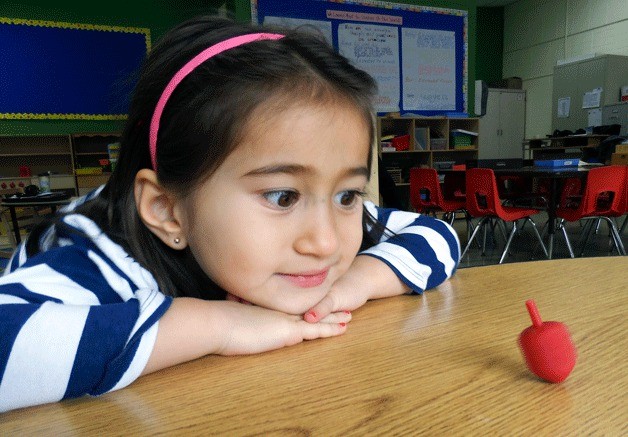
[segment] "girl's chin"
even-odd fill
[[[234,295],[230,293],[227,293],[226,300],[240,303],[246,305],[259,306],[270,310],[279,311],[287,314],[296,315],[302,315],[313,306],[316,302],[311,305],[307,305],[296,307],[295,306],[287,307],[284,305],[274,305],[266,303],[259,304],[251,302],[238,296]]]
[[[294,315],[303,315],[323,299],[329,293],[331,281],[326,281],[318,287],[313,287],[306,289],[291,287],[281,284],[272,288],[265,288],[259,287],[247,294],[247,299],[231,293],[227,293],[226,299],[244,304],[259,306],[268,309]]]
[[[271,310],[273,310],[293,315],[303,315],[318,303],[322,299],[322,295],[321,297],[315,300],[297,303],[293,302],[289,305],[285,305],[280,304],[276,305],[270,304],[259,305]]]

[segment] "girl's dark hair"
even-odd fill
[[[151,167],[148,143],[150,121],[160,95],[170,80],[183,65],[207,47],[234,36],[255,32],[271,32],[285,34],[283,39],[256,41],[228,50],[204,62],[183,80],[174,91],[163,112],[157,140],[157,177],[163,186],[184,198],[214,172],[243,139],[255,108],[272,101],[278,108],[301,101],[323,103],[334,101],[348,102],[362,113],[372,142],[374,132],[372,101],[376,85],[369,75],[353,66],[343,57],[334,51],[321,37],[305,32],[236,23],[228,19],[213,17],[199,17],[180,24],[169,32],[155,45],[144,63],[130,106],[128,119],[122,135],[120,153],[115,170],[101,193],[94,199],[80,206],[76,211],[94,220],[110,237],[153,274],[164,294],[212,299],[224,298],[224,291],[214,284],[198,264],[189,250],[174,250],[167,246],[145,226],[138,215],[134,195],[134,177],[139,170]],[[39,250],[38,239],[49,224],[43,223],[33,231],[27,243],[27,253],[32,254]],[[365,221],[374,226],[372,217],[364,212]],[[57,217],[56,226],[62,225]]]

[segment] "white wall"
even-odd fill
[[[527,90],[526,127],[526,138],[542,137],[551,133],[553,70],[557,60],[567,59],[589,54],[615,54],[628,56],[628,0],[520,0],[504,7],[504,44],[503,73],[504,77],[517,76],[523,78],[523,88]]]

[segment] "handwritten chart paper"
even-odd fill
[[[385,2],[374,0],[250,0],[252,22],[263,24],[278,24],[291,28],[310,29],[314,32],[325,36],[332,46],[355,66],[371,75],[377,84],[378,89],[374,107],[378,114],[394,113],[433,116],[466,116],[469,90],[468,66],[468,10],[464,9],[441,8],[421,5],[398,3],[393,0]]]
[[[331,46],[332,44],[332,26],[330,22],[317,20],[272,16],[268,16],[264,18],[263,25],[275,25],[288,28],[298,29],[316,34],[322,35]]]
[[[402,49],[403,99],[402,106],[409,111],[456,110],[456,71],[455,32],[425,29],[402,28]]]
[[[378,94],[375,101],[376,112],[391,112],[399,110],[400,85],[399,80],[399,46],[398,31],[396,27],[367,24],[341,23],[338,27],[338,47],[339,53],[349,59],[354,65],[370,74],[376,81],[378,85]]]

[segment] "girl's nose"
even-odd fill
[[[315,208],[315,212],[310,212],[303,221],[294,244],[295,249],[298,253],[320,257],[330,256],[336,253],[339,247],[339,238],[338,234],[337,223],[331,206],[327,205],[319,205]]]

